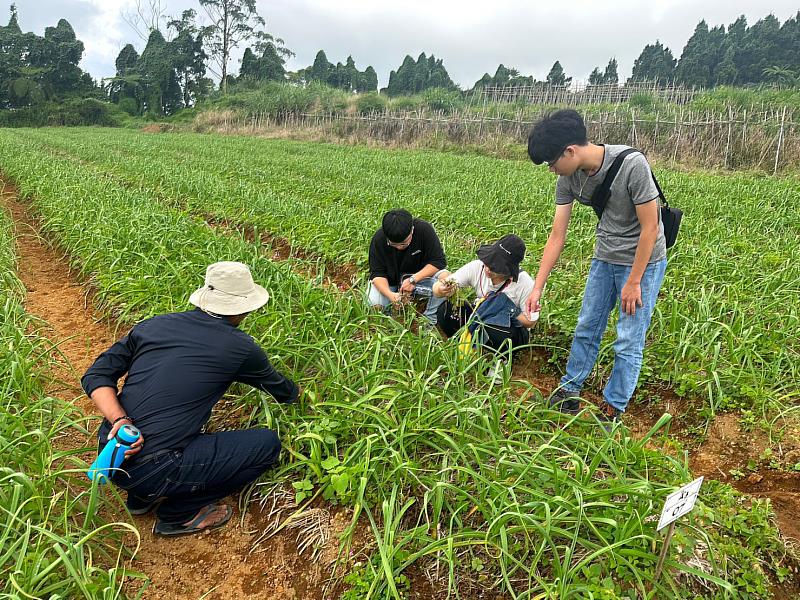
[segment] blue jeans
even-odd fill
[[[565,374],[560,381],[561,388],[569,392],[580,393],[584,383],[594,366],[611,311],[617,306],[622,289],[628,278],[632,266],[615,265],[593,258]],[[617,322],[617,337],[614,343],[615,360],[611,376],[603,392],[604,400],[619,411],[625,410],[635,390],[640,372],[646,335],[666,269],[666,259],[648,265],[641,279],[642,306],[637,308],[633,316],[621,311]]]
[[[166,450],[140,457],[136,456],[122,463],[122,471],[114,474],[111,478],[114,484],[128,491],[129,499],[132,495],[138,504],[149,504],[160,498],[166,499],[158,505],[156,515],[165,523],[186,523],[204,507],[231,494],[259,477],[277,460],[281,447],[280,440],[274,431],[267,429],[251,429],[197,435],[183,450]]]
[[[439,274],[443,271],[439,271],[432,277],[426,278],[417,282],[413,293],[413,297],[420,297],[429,299],[425,310],[423,314],[434,326],[437,322],[437,313],[439,306],[447,299],[443,297],[439,298],[433,295],[432,290],[433,284],[437,281]],[[389,307],[391,303],[389,299],[379,292],[370,280],[367,295],[367,300],[370,306],[380,306],[385,308]],[[390,286],[390,290],[396,293],[400,286]]]

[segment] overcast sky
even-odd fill
[[[390,70],[396,70],[407,53],[415,58],[422,52],[442,59],[453,81],[467,89],[487,71],[492,75],[500,62],[523,73],[543,80],[556,59],[560,61],[568,76],[584,81],[594,67],[604,68],[611,56],[618,60],[621,80],[629,76],[634,62],[646,44],[659,40],[671,49],[677,59],[699,20],[704,18],[710,26],[731,24],[742,13],[751,25],[771,12],[782,22],[798,13],[798,0],[654,0],[644,1],[624,0],[518,1],[504,0],[406,0],[393,2],[376,0],[258,0],[259,13],[266,19],[268,32],[285,40],[286,46],[297,54],[287,62],[288,71],[310,66],[318,49],[324,49],[330,62],[344,61],[350,53],[360,71],[372,64],[378,75],[381,88],[387,84]],[[122,17],[134,8],[136,0],[16,0],[21,29],[42,35],[46,26],[55,26],[59,18],[67,18],[86,47],[81,66],[95,78],[114,76],[116,55],[126,43],[133,43],[140,52],[144,44]],[[185,8],[194,8],[202,15],[198,0],[161,0],[169,15],[179,16]],[[0,21],[6,23],[11,0],[0,0]],[[237,73],[242,47],[229,69]]]

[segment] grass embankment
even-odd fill
[[[0,210],[0,396],[3,404],[0,410],[0,559],[0,590],[5,598],[55,598],[113,598],[119,594],[126,574],[122,561],[127,552],[121,544],[124,530],[135,531],[130,525],[106,522],[97,512],[106,498],[79,470],[83,465],[75,456],[81,449],[58,450],[55,440],[72,428],[81,428],[82,415],[72,406],[47,395],[45,391],[45,374],[50,368],[51,343],[36,333],[40,326],[23,308],[24,288],[17,277],[13,229],[5,210]]]
[[[143,171],[144,190],[97,175],[97,167],[55,155],[20,132],[1,132],[2,167],[42,216],[44,230],[68,251],[76,268],[94,283],[100,305],[127,323],[165,311],[186,309],[188,293],[198,285],[208,262],[230,258],[250,263],[256,279],[270,289],[274,300],[268,309],[250,316],[244,328],[269,350],[278,367],[289,371],[309,392],[298,406],[276,405],[257,392],[249,391],[238,400],[250,409],[248,421],[278,428],[286,448],[285,462],[269,477],[294,484],[302,508],[321,497],[352,509],[353,523],[365,515],[373,530],[372,558],[348,579],[366,597],[398,597],[409,582],[403,575],[411,565],[438,570],[444,588],[466,590],[489,587],[523,599],[547,594],[579,599],[611,589],[620,597],[633,597],[651,586],[659,539],[650,515],[659,510],[667,493],[691,477],[684,463],[631,438],[624,428],[609,437],[593,418],[578,419],[561,429],[528,384],[506,380],[498,386],[459,362],[455,348],[432,337],[411,335],[403,326],[366,310],[360,297],[331,292],[294,273],[288,263],[272,263],[255,243],[210,229],[182,208],[172,208],[156,197],[155,188],[164,193],[177,181]],[[727,487],[710,482],[699,511],[681,531],[665,578],[657,584],[660,596],[677,598],[750,588],[752,596],[767,597],[768,580],[789,576],[783,548],[770,522],[767,502],[746,502]],[[335,221],[339,207],[334,203],[318,220],[324,231],[327,218]],[[205,181],[218,182],[219,175],[207,174]]]

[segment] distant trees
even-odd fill
[[[169,21],[167,27],[175,32],[175,38],[169,43],[174,55],[173,68],[182,89],[183,107],[192,106],[197,99],[207,94],[210,88],[211,82],[206,76],[206,68],[205,64],[208,57],[203,48],[203,31],[196,23],[196,12],[192,9],[183,11],[181,18]]]
[[[378,77],[372,65],[360,71],[351,55],[334,65],[320,49],[310,66],[288,74],[285,61],[294,54],[283,43],[265,30],[265,20],[257,13],[257,0],[197,0],[204,14],[202,24],[195,10],[185,10],[178,19],[164,17],[164,0],[135,0],[137,11],[131,25],[147,40],[144,48],[125,45],[115,60],[116,74],[102,89],[78,66],[85,48],[68,21],[62,19],[44,30],[44,36],[21,32],[16,5],[11,5],[9,24],[0,27],[0,108],[22,108],[74,98],[101,97],[103,93],[130,114],[169,114],[194,104],[215,87],[207,72],[215,75],[224,94],[230,82],[290,81],[301,86],[316,81],[350,92],[373,92],[378,90]],[[743,15],[727,26],[711,26],[701,19],[684,46],[678,60],[659,40],[645,46],[634,62],[630,81],[661,81],[701,87],[771,83],[787,86],[800,86],[800,12],[782,23],[771,13],[750,26]],[[416,94],[430,90],[458,91],[441,60],[422,53],[415,59],[407,55],[400,66],[390,73],[386,93],[391,96]],[[499,64],[493,75],[486,73],[474,83],[473,91],[488,86],[526,86],[538,83],[532,76],[523,75],[516,69]],[[589,85],[618,84],[620,67],[613,56],[603,70],[598,66],[589,74]],[[545,80],[548,85],[567,87],[572,81],[558,60],[554,62]],[[237,78],[229,72],[232,51],[241,44],[246,46]]]
[[[248,47],[243,56],[239,73],[239,79],[248,78],[255,81],[282,81],[286,79],[285,59],[279,54],[275,45],[271,43],[267,43],[260,57],[258,56]]]
[[[297,73],[305,82],[321,82],[336,88],[348,91],[365,92],[377,91],[377,74],[372,66],[368,66],[363,72],[358,70],[352,56],[348,56],[344,65],[340,62],[333,64],[329,62],[324,51],[320,50],[316,55],[313,64]]]
[[[266,21],[257,13],[256,0],[198,0],[212,24],[202,28],[203,43],[209,58],[219,68],[216,72],[220,79],[223,94],[227,93],[229,78],[228,67],[231,51],[242,43],[255,38],[255,54],[251,49],[247,67],[248,75],[257,79],[280,79],[285,73],[283,67],[286,59],[294,54],[285,47],[282,39],[274,37],[263,29]]]
[[[535,79],[531,76],[522,76],[517,69],[505,67],[501,62],[493,77],[486,72],[474,85],[472,89],[475,90],[490,86],[521,86],[532,85]]]
[[[220,69],[216,72],[220,78],[223,93],[227,92],[228,76],[228,67],[231,51],[243,41],[248,40],[254,36],[257,26],[265,26],[265,21],[258,13],[256,7],[256,0],[198,0],[211,22],[203,31],[205,47],[209,57]]]
[[[547,83],[554,86],[567,86],[572,82],[572,77],[567,77],[560,62],[556,61],[551,68],[546,78]]]
[[[394,96],[416,94],[428,89],[440,88],[454,91],[457,87],[450,77],[441,59],[436,59],[434,55],[427,57],[423,51],[416,61],[408,54],[397,71],[391,71],[386,91],[389,96]]]
[[[663,83],[673,82],[674,77],[675,67],[677,62],[670,49],[664,46],[658,40],[653,44],[648,44],[644,49],[640,55],[634,62],[631,79],[635,81],[652,81],[656,80]]]
[[[82,71],[78,65],[83,53],[84,45],[75,35],[73,28],[65,19],[60,19],[55,27],[46,27],[43,37],[30,33],[23,33],[20,28],[16,6],[12,3],[8,25],[0,27],[0,107],[5,108],[25,107],[51,100],[62,100],[69,97],[97,96],[98,91],[90,75]]]
[[[125,45],[115,60],[116,76],[110,80],[108,88],[109,98],[131,114],[171,114],[181,108],[190,106],[200,97],[208,93],[213,83],[205,77],[205,64],[207,57],[203,49],[203,30],[195,24],[196,13],[192,10],[183,11],[181,18],[170,21],[167,27],[177,33],[171,41],[167,41],[159,29],[151,30],[145,47],[140,57],[131,44]]]
[[[742,85],[774,82],[791,85],[800,74],[800,10],[795,16],[786,20],[782,25],[776,17],[770,14],[749,27],[745,17],[741,16],[726,28],[722,25],[710,28],[704,19],[700,21],[684,47],[679,60],[675,60],[671,51],[659,42],[646,46],[635,62],[631,80],[647,80],[674,81],[687,86],[710,87],[721,84]]]
[[[591,85],[617,84],[619,80],[618,75],[618,64],[616,58],[611,58],[604,71],[601,72],[598,67],[594,68],[589,77],[588,83]]]

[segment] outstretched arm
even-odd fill
[[[253,341],[253,350],[241,366],[235,378],[236,381],[246,384],[269,393],[280,403],[295,403],[301,392],[300,387],[276,370],[270,362],[264,351]]]
[[[572,210],[572,204],[559,204],[556,209],[550,235],[544,249],[534,284],[534,288],[527,300],[525,308],[528,314],[540,311],[539,302],[547,280],[551,272],[558,260],[565,244]]]

